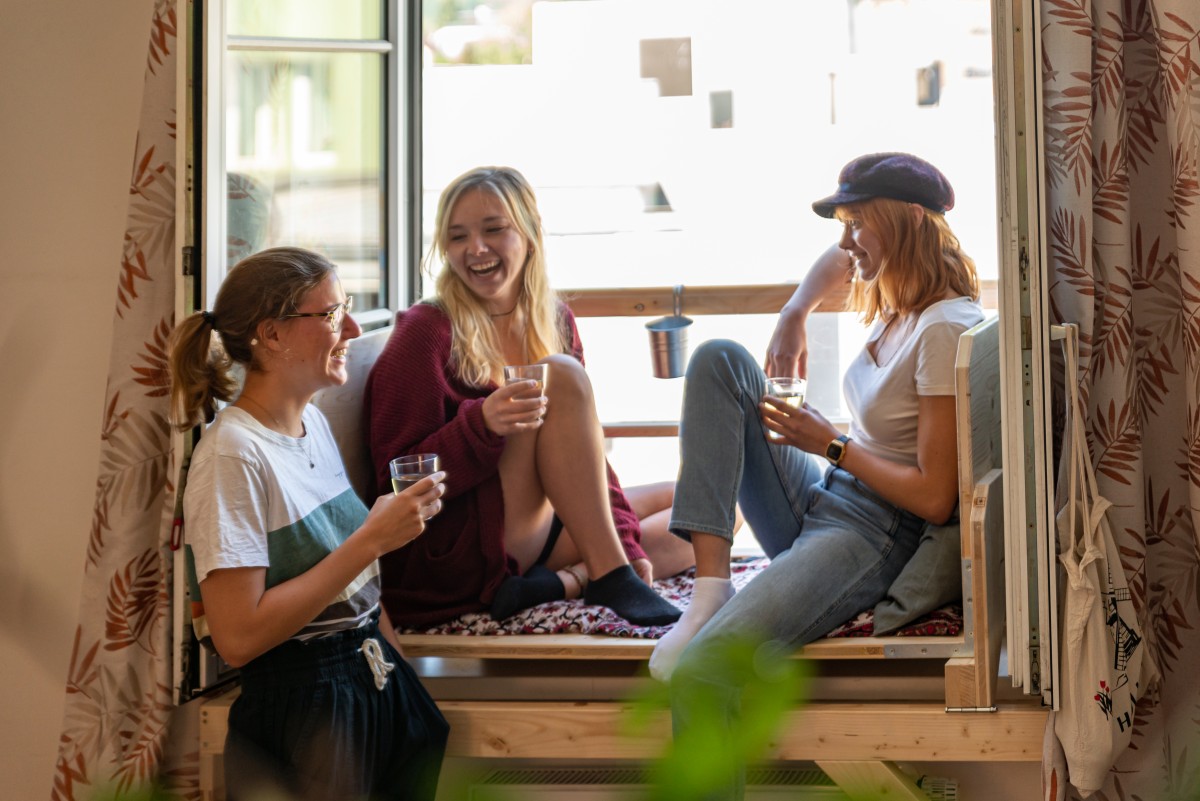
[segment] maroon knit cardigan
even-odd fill
[[[502,580],[518,571],[517,563],[504,549],[504,502],[497,466],[506,441],[486,428],[482,412],[483,401],[497,386],[470,387],[455,378],[451,366],[451,324],[444,312],[434,304],[420,303],[397,315],[393,332],[368,377],[364,401],[368,443],[380,493],[391,492],[389,461],[404,454],[436,452],[447,475],[442,510],[415,541],[381,558],[383,604],[394,625],[429,626],[488,607]],[[609,466],[609,493],[615,526],[628,559],[644,558],[639,521]],[[564,305],[559,306],[564,333],[569,331],[570,353],[583,362],[582,345],[572,312]]]

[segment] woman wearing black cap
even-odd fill
[[[956,509],[957,463],[953,371],[959,334],[982,320],[976,269],[943,218],[953,204],[953,188],[935,167],[908,153],[881,153],[856,158],[841,171],[837,193],[812,205],[817,214],[843,222],[842,239],[821,257],[782,312],[765,361],[769,375],[806,375],[805,318],[833,290],[852,280],[851,305],[872,328],[866,346],[848,369],[842,384],[851,415],[849,436],[844,436],[813,407],[792,408],[765,393],[766,375],[743,346],[727,341],[707,342],[697,350],[688,367],[680,430],[681,464],[670,528],[694,545],[698,579],[690,608],[654,651],[650,671],[664,681],[674,673],[673,700],[676,727],[688,725],[690,686],[720,687],[735,710],[741,681],[723,674],[703,655],[715,646],[751,632],[792,646],[811,642],[880,600],[914,551],[926,522],[944,523]],[[735,501],[772,563],[736,596],[728,577]]]

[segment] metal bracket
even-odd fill
[[[673,314],[676,318],[682,315],[684,285],[680,284],[673,287]]]
[[[992,706],[990,707],[946,707],[945,710],[948,713],[977,713],[984,712],[993,713],[998,711],[998,706]]]

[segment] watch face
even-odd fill
[[[843,455],[848,437],[842,436],[832,441],[828,446],[825,454],[827,459],[834,463],[835,465],[839,463]]]

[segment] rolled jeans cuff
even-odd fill
[[[719,529],[706,525],[687,522],[672,518],[669,523],[668,529],[676,536],[687,541],[692,542],[691,533],[698,533],[714,535],[732,544],[734,537],[732,531],[727,529]]]

